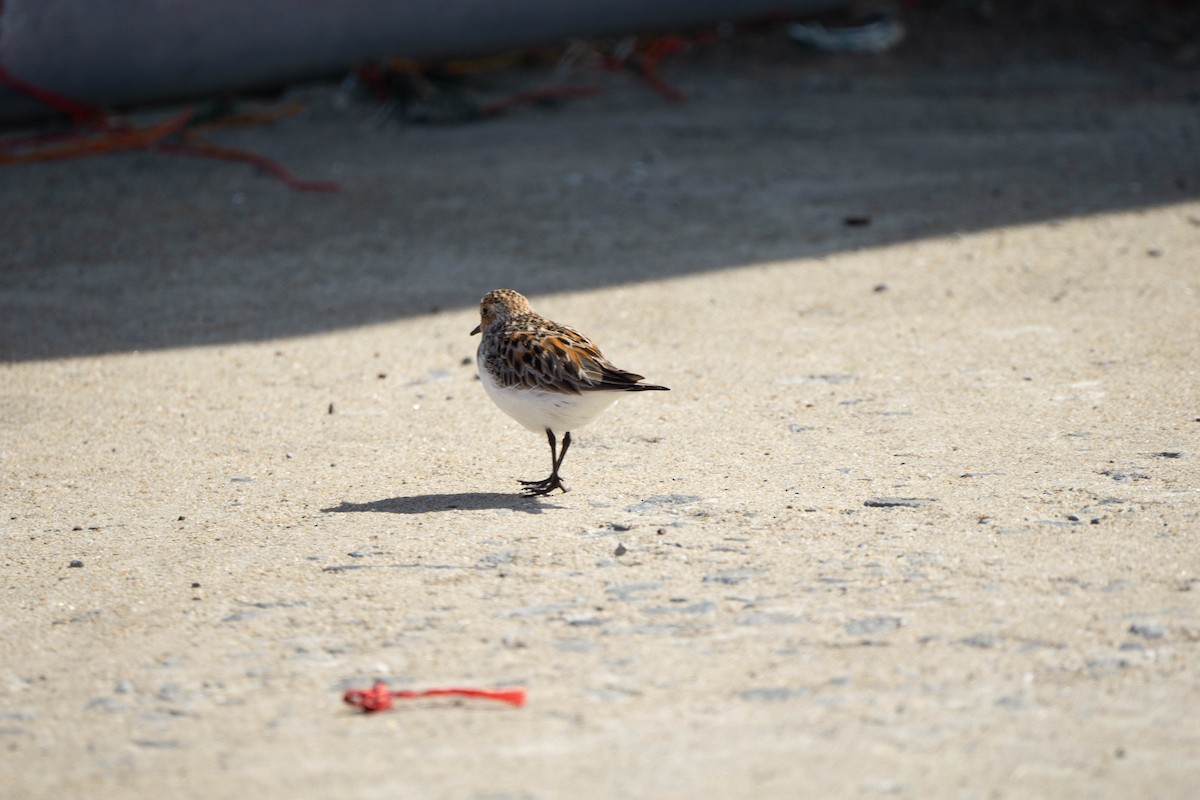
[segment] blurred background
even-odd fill
[[[531,293],[578,290],[772,261],[810,259],[841,250],[1195,199],[1200,181],[1200,8],[1183,0],[884,2],[561,2],[450,0],[435,5],[368,0],[325,3],[2,0],[0,21],[0,359],[21,360],[293,336],[469,305],[502,284]]]

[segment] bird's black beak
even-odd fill
[[[477,325],[470,333],[471,336],[476,335],[481,333],[481,325]]]

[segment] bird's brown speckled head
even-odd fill
[[[533,313],[527,299],[518,292],[508,289],[498,289],[490,292],[480,300],[480,311],[481,323],[471,331],[471,335],[485,333],[494,326],[503,324],[514,316]]]

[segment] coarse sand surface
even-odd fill
[[[766,32],[663,62],[663,75],[690,97],[671,104],[630,74],[599,73],[603,96],[462,125],[409,125],[323,84],[290,91],[308,106],[296,120],[211,134],[213,140],[270,155],[304,178],[340,181],[338,194],[297,193],[245,165],[143,152],[0,169],[0,795],[13,798],[396,798],[1193,797],[1200,780],[1200,133],[1196,75],[1149,53],[1082,37],[1071,47],[1004,48],[989,26],[913,13],[908,40],[889,55],[820,57]],[[493,407],[475,378],[477,301],[498,286],[525,292],[538,311],[590,334],[615,363],[673,391],[627,397],[576,437],[562,473],[571,492],[527,500],[516,481],[546,474],[546,444]],[[399,688],[524,686],[526,706],[425,698],[370,716],[342,705],[342,693],[379,679]],[[501,94],[548,79],[538,69],[487,76],[479,92]]]

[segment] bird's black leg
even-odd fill
[[[549,477],[538,481],[520,481],[526,488],[522,491],[531,496],[547,495],[555,489],[566,492],[567,488],[563,485],[559,476],[559,469],[571,441],[569,431],[564,436],[562,450],[558,450],[556,438],[552,430],[547,427],[546,432],[551,451],[552,461],[552,471]]]
[[[562,446],[559,452],[557,460],[554,464],[553,469],[553,475],[557,476],[571,442],[571,434],[568,430],[564,435]]]

